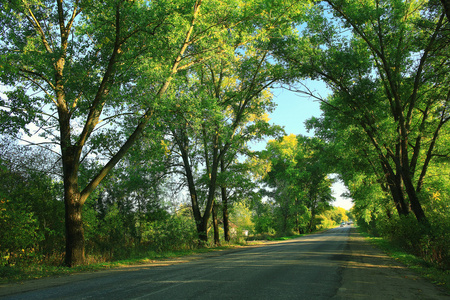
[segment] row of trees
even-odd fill
[[[1,81],[5,88],[6,99],[1,99],[1,132],[24,140],[26,135],[41,135],[47,139],[38,145],[47,151],[49,168],[59,177],[47,177],[49,187],[62,181],[60,199],[64,204],[65,264],[71,266],[85,263],[86,238],[83,217],[86,202],[98,213],[115,203],[119,212],[127,207],[134,209],[132,227],[143,228],[141,214],[167,211],[159,202],[170,190],[167,178],[185,189],[197,234],[201,241],[207,242],[210,221],[217,234],[221,212],[226,240],[230,238],[229,208],[237,200],[250,199],[255,206],[279,216],[271,226],[281,231],[311,231],[317,226],[319,216],[323,216],[331,199],[328,173],[339,173],[349,187],[356,204],[355,213],[362,221],[382,210],[388,216],[415,216],[418,227],[435,240],[441,237],[432,234],[432,226],[449,220],[435,212],[435,198],[445,207],[446,177],[432,175],[445,174],[448,160],[448,44],[448,20],[445,1],[359,1],[331,0],[311,3],[304,1],[177,0],[151,1],[17,0],[0,4]],[[273,142],[257,157],[247,147],[248,143],[279,134],[281,129],[268,123],[267,113],[274,108],[269,88],[282,82],[322,102],[323,117],[308,122],[321,140],[290,136]],[[303,78],[326,81],[333,94],[326,98],[298,84]],[[250,171],[260,175],[266,187],[259,203],[255,178]],[[360,190],[360,186],[370,186],[376,193]]]
[[[267,209],[267,206],[272,206],[274,215],[278,221],[277,231],[287,233],[294,232],[298,234],[315,231],[318,225],[329,225],[321,224],[324,212],[331,209],[332,193],[331,187],[332,181],[328,176],[331,170],[324,159],[326,145],[320,139],[307,137],[290,135],[282,138],[278,141],[270,141],[260,157],[268,161],[260,164],[265,167],[262,178],[265,187],[261,193],[267,196],[268,200],[265,204],[260,204],[262,209]],[[268,225],[258,224],[260,227]],[[334,219],[337,223],[342,221]]]
[[[158,1],[124,1],[116,0],[97,2],[79,0],[69,1],[18,1],[1,3],[0,24],[3,29],[1,39],[2,83],[11,88],[2,104],[8,110],[1,115],[3,132],[14,133],[33,121],[38,129],[36,133],[43,135],[59,148],[48,149],[60,153],[64,186],[66,246],[66,264],[70,266],[85,263],[85,247],[82,214],[84,204],[103,180],[144,134],[155,138],[152,130],[160,127],[163,122],[173,124],[186,116],[193,106],[184,107],[187,96],[200,93],[197,104],[202,104],[208,113],[196,117],[207,118],[213,125],[205,124],[203,132],[207,162],[205,166],[210,180],[204,212],[200,211],[199,192],[192,182],[192,154],[188,153],[187,128],[197,131],[196,124],[189,124],[190,120],[171,128],[171,134],[182,157],[198,231],[202,239],[206,239],[205,226],[211,215],[219,165],[229,163],[230,159],[225,156],[242,124],[249,121],[250,115],[246,110],[257,106],[263,90],[276,78],[276,73],[264,78],[270,71],[263,44],[271,36],[281,36],[289,27],[290,16],[299,14],[309,3],[298,4],[293,1],[276,2],[268,1],[204,1],[200,0]],[[80,173],[89,157],[101,165],[85,182],[81,182]],[[225,136],[218,139],[221,128],[227,131]],[[209,87],[194,85],[207,82]],[[227,111],[230,116],[216,114]],[[235,68],[236,73],[226,74]]]
[[[416,253],[423,254],[447,267],[450,262],[449,244],[441,241],[448,240],[449,219],[443,216],[448,213],[448,194],[450,181],[448,176],[450,103],[449,64],[449,20],[438,1],[367,1],[357,2],[328,0],[315,7],[316,11],[304,31],[295,38],[289,37],[276,41],[273,46],[280,60],[286,63],[297,76],[318,79],[325,81],[333,93],[326,98],[311,90],[301,90],[322,102],[323,117],[309,120],[308,125],[320,137],[332,145],[336,161],[336,170],[349,188],[355,203],[354,213],[358,216],[360,225],[366,224],[393,238],[401,239],[403,245],[409,245]]]
[[[157,168],[143,164],[151,159],[141,153],[139,158],[134,155],[127,156],[86,202],[83,208],[83,228],[85,235],[85,250],[91,261],[101,261],[148,255],[153,252],[191,249],[199,246],[199,238],[187,187],[180,190],[184,178],[166,175],[163,180]],[[300,189],[296,190],[295,184],[307,184],[307,176],[296,181],[289,180],[288,174],[294,168],[302,168],[298,160],[306,148],[296,143],[297,137],[291,136],[271,143],[256,167],[266,166],[264,173],[258,173],[261,177],[260,184],[267,184],[264,192],[257,192],[257,182],[246,178],[240,172],[244,171],[243,166],[233,167],[236,174],[227,180],[219,179],[220,184],[226,183],[227,197],[221,198],[223,188],[216,192],[212,220],[207,226],[208,236],[213,238],[215,244],[220,244],[222,240],[239,242],[246,238],[296,234],[336,225],[342,221],[348,221],[345,209],[328,207],[329,190],[323,200],[319,194],[312,200],[312,190],[307,195]],[[26,266],[33,263],[62,264],[65,245],[64,204],[62,200],[63,183],[51,174],[52,166],[48,156],[25,147],[3,140],[0,168],[2,178],[0,189],[0,225],[2,229],[0,235],[0,267],[6,272],[5,266]],[[195,177],[196,186],[202,187],[202,193],[206,193],[207,185],[199,172]],[[283,168],[277,158],[286,151],[290,152],[292,157]],[[95,171],[96,165],[92,163],[81,174],[82,181]],[[309,157],[309,166],[314,165],[316,160]],[[309,139],[298,136],[299,140],[309,143]],[[278,177],[277,184],[273,183],[272,177]],[[167,155],[163,151],[159,157]],[[234,184],[237,179],[241,184]],[[324,176],[323,181],[329,182]]]

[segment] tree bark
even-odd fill
[[[65,214],[66,246],[65,265],[70,267],[84,264],[85,260],[84,245],[85,245],[83,224],[82,219],[82,210],[83,202],[81,202],[81,196],[78,183],[78,168],[79,164],[73,150],[75,148],[68,146],[62,146],[63,160],[64,192]]]
[[[402,189],[402,185],[401,176],[397,174],[394,174],[392,167],[389,166],[388,163],[383,160],[382,159],[381,163],[386,179],[389,190],[395,205],[397,211],[400,216],[405,216],[409,214],[409,208],[406,203],[404,197]]]
[[[79,265],[83,265],[85,262],[85,245],[84,232],[82,218],[82,206],[79,201],[80,196],[78,192],[72,191],[67,191],[65,198],[65,217],[66,239],[66,246],[65,265],[70,267]]]
[[[441,0],[441,2],[443,6],[448,22],[450,22],[450,1],[448,0]]]
[[[403,182],[405,183],[405,188],[408,195],[409,201],[410,199],[411,208],[419,223],[424,224],[427,228],[430,225],[423,209],[421,205],[415,189],[410,176],[409,177],[408,171],[403,170],[402,173]]]
[[[217,217],[218,213],[218,205],[216,204],[214,204],[212,213],[213,219],[214,238],[214,241],[215,245],[220,246],[220,239],[218,221]]]
[[[225,186],[221,186],[222,210],[223,208],[223,220],[224,238],[227,243],[231,240],[230,231],[229,217],[228,204],[228,198],[227,191]],[[225,172],[226,168],[224,159],[222,156],[221,161],[221,172]]]
[[[228,204],[228,197],[226,191],[226,187],[222,186],[221,189],[223,212],[223,220],[224,238],[226,242],[229,242],[231,240],[230,231],[229,217]]]

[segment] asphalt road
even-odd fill
[[[39,280],[21,285],[11,285],[0,287],[0,298],[11,299],[178,299],[414,299],[450,299],[445,292],[420,278],[373,248],[352,229],[347,226],[330,230],[323,233],[303,237],[293,240],[240,250],[217,252],[201,257],[187,258],[185,262],[169,263],[165,266],[146,265],[120,269],[112,271]]]

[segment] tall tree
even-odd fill
[[[249,140],[261,137],[272,132],[264,115],[272,106],[270,93],[266,90],[276,79],[271,65],[266,62],[265,53],[257,53],[253,56],[239,56],[230,58],[234,62],[226,62],[222,60],[201,66],[187,78],[187,86],[176,95],[185,102],[174,106],[168,115],[167,120],[173,139],[181,158],[194,216],[200,239],[206,242],[209,223],[215,200],[221,163],[224,171],[229,164],[233,162],[238,152],[243,152]],[[196,177],[195,170],[200,170],[200,174]]]
[[[448,86],[448,37],[445,33],[446,22],[442,11],[431,9],[426,2],[412,1],[364,1],[356,3],[348,1],[337,1],[329,0],[316,7],[318,14],[313,14],[303,37],[295,40],[287,40],[275,43],[280,55],[300,77],[307,76],[324,80],[332,90],[333,95],[326,100],[309,91],[305,92],[322,100],[325,114],[321,124],[317,124],[324,135],[331,136],[325,132],[326,128],[332,129],[330,133],[342,130],[358,132],[360,141],[364,140],[366,146],[360,149],[369,153],[368,158],[376,160],[375,164],[379,174],[384,176],[384,183],[389,189],[399,214],[408,214],[409,206],[419,222],[429,224],[419,197],[430,161],[435,157],[439,136],[450,120],[448,112],[449,91]]]
[[[81,264],[85,262],[83,225],[81,213],[84,202],[103,179],[132,146],[154,115],[154,108],[162,99],[171,82],[178,72],[222,51],[222,39],[234,23],[245,20],[242,6],[239,1],[206,1],[197,0],[169,1],[82,1],[42,0],[24,1],[16,0],[0,4],[0,25],[3,31],[0,38],[1,56],[1,82],[12,89],[0,105],[8,108],[2,111],[3,129],[10,131],[31,121],[37,123],[40,132],[52,139],[59,147],[63,172],[66,234],[66,265],[72,266]],[[80,166],[88,154],[95,154],[105,160],[104,166],[84,186],[80,185],[79,178]],[[115,132],[125,123],[134,123],[134,129]]]

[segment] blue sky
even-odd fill
[[[269,115],[270,123],[284,126],[287,135],[292,133],[296,135],[300,134],[309,136],[313,136],[313,132],[307,132],[304,122],[312,117],[320,117],[321,113],[320,107],[320,103],[311,99],[293,92],[283,89],[274,89],[272,91],[274,95],[274,99],[277,104],[275,111]],[[351,199],[343,198],[340,195],[348,190],[346,188],[342,182],[337,182],[332,186],[333,196],[337,199],[332,205],[342,207],[348,210],[353,206]],[[329,93],[324,84],[316,82],[310,82],[308,85],[309,88],[320,94],[324,97]],[[260,147],[264,148],[265,145],[258,145],[258,149]]]

